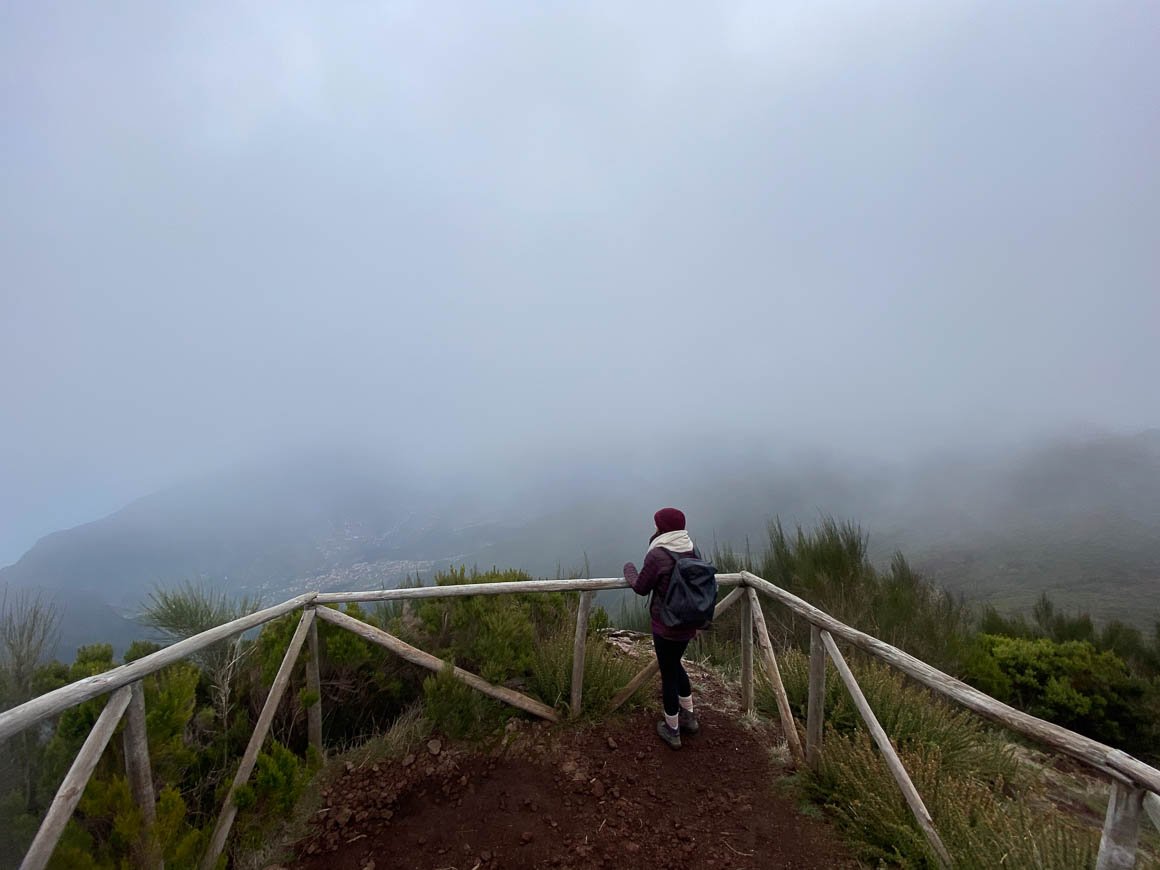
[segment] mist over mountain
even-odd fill
[[[898,546],[945,585],[1005,609],[1027,607],[1044,591],[1060,602],[1104,618],[1118,618],[1150,630],[1160,619],[1160,430],[1150,430],[1131,437],[1103,437],[1059,442],[1026,451],[985,467],[962,466],[925,470],[915,500],[901,507],[886,540]]]
[[[539,576],[588,571],[594,576],[618,575],[625,559],[639,560],[651,529],[651,513],[662,504],[681,505],[700,544],[760,548],[770,519],[808,525],[824,514],[860,522],[870,535],[873,554],[884,561],[898,548],[945,587],[1005,608],[1027,607],[1044,590],[1061,602],[1146,626],[1160,615],[1160,432],[1059,441],[985,458],[961,454],[913,463],[860,464],[812,455],[763,460],[756,454],[700,462],[682,455],[674,473],[661,463],[606,458],[521,477],[512,469],[490,469],[429,485],[365,456],[310,455],[234,469],[144,497],[108,517],[43,538],[14,564],[0,571],[0,583],[47,589],[87,615],[105,607],[103,623],[66,618],[68,642],[118,628],[109,621],[134,615],[152,588],[194,579],[261,596],[268,604],[307,590],[383,588],[457,564],[523,568]],[[115,635],[134,631],[127,621]]]

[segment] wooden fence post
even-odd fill
[[[131,691],[128,686],[123,686],[112,694],[85,741],[61,784],[21,865],[21,870],[40,870],[47,865],[64,830],[75,809],[100,758],[130,701]]]
[[[146,714],[143,682],[137,681],[129,685],[131,696],[125,716],[123,740],[127,776],[134,801],[140,810],[144,828],[135,861],[136,865],[155,868],[161,866],[161,858],[154,828],[156,817],[156,798],[153,787],[146,726]]]
[[[1152,792],[1146,792],[1143,803],[1144,809],[1147,815],[1152,821],[1155,827],[1160,831],[1160,796]]]
[[[308,739],[309,744],[319,755],[323,756],[321,690],[319,667],[319,649],[317,620],[312,620],[309,628],[308,641],[308,659],[306,663],[306,690],[317,699],[307,708]]]
[[[831,635],[823,630],[821,636],[827,650],[859,713],[863,719],[889,770],[902,792],[906,802],[933,850],[941,866],[947,868],[954,866],[949,853],[935,829],[930,814],[912,782],[893,746],[869,705],[856,680]]]
[[[811,625],[808,682],[808,695],[806,741],[806,762],[812,768],[817,768],[822,748],[824,714],[826,670],[825,651],[819,627]]]
[[[747,594],[741,600],[742,611],[741,628],[741,675],[742,705],[745,713],[751,716],[754,712],[753,656],[753,609],[751,597]]]
[[[301,619],[288,647],[271,687],[220,813],[202,864],[203,870],[213,870],[224,848],[238,809],[235,799],[236,791],[248,781],[281,700],[289,683],[297,657],[317,612],[312,608],[304,608]]]
[[[1113,780],[1095,870],[1130,870],[1135,866],[1140,824],[1145,791]]]
[[[805,759],[796,725],[784,686],[760,603],[755,590],[748,587],[747,594],[750,601],[753,626],[756,631],[758,645],[774,694],[784,735],[796,764],[803,764]]]
[[[570,718],[576,718],[581,711],[586,652],[587,631],[590,612],[596,593],[592,591],[581,592],[577,612],[575,637],[574,641],[570,704]]]

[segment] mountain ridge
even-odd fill
[[[104,518],[45,536],[15,563],[0,570],[0,584],[52,590],[63,600],[80,595],[131,618],[153,587],[189,580],[219,585],[274,601],[309,589],[380,589],[457,564],[522,568],[536,575],[589,571],[594,575],[617,575],[626,559],[639,559],[651,528],[651,512],[662,502],[683,505],[703,546],[760,541],[771,518],[810,525],[821,513],[859,521],[870,534],[874,558],[886,560],[897,549],[948,589],[1007,608],[1027,607],[1043,591],[1104,618],[1120,617],[1146,627],[1160,612],[1160,429],[1134,435],[1058,441],[986,461],[971,457],[864,469],[838,463],[739,465],[718,462],[705,472],[669,479],[661,473],[603,466],[585,483],[510,478],[510,491],[489,501],[486,493],[502,488],[503,481],[462,480],[438,493],[381,466],[351,458],[293,461],[232,470],[140,498]]]

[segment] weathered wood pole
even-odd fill
[[[637,673],[610,701],[608,710],[609,714],[621,706],[639,689],[659,672],[659,665],[654,656],[648,664]],[[714,619],[717,618],[743,596],[744,587],[737,587],[717,603],[714,613]]]
[[[574,640],[570,703],[570,718],[578,717],[581,711],[586,652],[588,623],[590,613],[596,593],[592,591],[581,592],[578,606],[576,622],[576,631]]]
[[[891,742],[875,716],[853,674],[829,632],[821,631],[822,640],[857,709],[882,755],[891,774],[900,788],[907,803],[942,867],[949,868],[953,866],[950,855],[934,827],[932,818],[912,782]]]
[[[1145,793],[1142,789],[1135,788],[1113,780],[1095,870],[1130,870],[1135,867],[1139,832]]]
[[[892,666],[924,686],[982,716],[1048,747],[1077,759],[1114,779],[1126,781],[1152,792],[1160,792],[1160,771],[1123,752],[1016,709],[999,701],[891,645],[846,625],[800,598],[744,570],[741,575],[746,584],[775,600],[812,624]]]
[[[819,762],[822,748],[824,716],[826,669],[825,650],[820,631],[816,626],[811,626],[808,680],[807,723],[806,732],[806,763],[815,770]]]
[[[131,694],[125,717],[125,726],[123,737],[127,776],[133,798],[141,813],[144,829],[133,860],[136,866],[157,868],[162,864],[154,826],[156,819],[156,798],[153,786],[146,728],[146,714],[143,682],[137,681],[129,685]]]
[[[754,711],[753,654],[753,613],[752,600],[747,593],[741,600],[742,613],[741,626],[741,674],[742,708],[747,715],[752,715]]]
[[[308,742],[320,756],[324,755],[322,735],[322,717],[318,630],[316,619],[310,623],[308,638],[308,659],[306,663],[306,690],[317,700],[307,708]]]
[[[47,865],[64,830],[75,809],[102,754],[129,704],[131,691],[127,685],[112,694],[81,748],[59,788],[21,865],[21,870],[40,870]]]
[[[753,626],[756,632],[758,645],[767,675],[771,683],[778,709],[783,731],[795,762],[799,764],[804,763],[805,758],[793,715],[782,679],[766,623],[756,591],[749,587],[746,592],[750,602]]]
[[[484,694],[552,722],[557,722],[559,718],[554,709],[517,691],[491,684],[475,674],[453,666],[439,658],[416,648],[388,633],[338,611],[324,607],[317,611],[320,618],[344,628],[395,653],[407,661],[436,672],[440,672],[449,669],[455,677]]]
[[[281,700],[289,683],[299,652],[305,641],[316,612],[313,608],[305,608],[273,682],[222,808],[202,863],[203,870],[212,870],[223,851],[238,809],[235,800],[236,791],[247,783]]]
[[[15,733],[78,704],[127,685],[216,643],[291,612],[312,601],[317,593],[312,592],[221,625],[180,641],[125,665],[120,666],[100,674],[79,680],[35,698],[0,714],[0,742]]]
[[[1160,830],[1160,796],[1152,792],[1146,792],[1143,804],[1146,813],[1156,828]]]
[[[455,597],[463,596],[498,595],[513,593],[536,593],[598,591],[630,588],[624,577],[565,580],[538,580],[489,583],[471,583],[437,586],[406,587],[359,592],[312,593],[314,603],[319,605],[328,604]],[[716,575],[719,587],[742,585],[741,573],[724,573]]]

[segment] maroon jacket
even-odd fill
[[[689,641],[695,637],[698,629],[682,628],[673,628],[666,625],[660,620],[660,607],[668,588],[675,561],[667,550],[657,547],[648,551],[639,573],[632,562],[624,564],[624,577],[638,595],[647,595],[655,591],[650,606],[651,626],[653,634],[669,640],[680,641]]]

